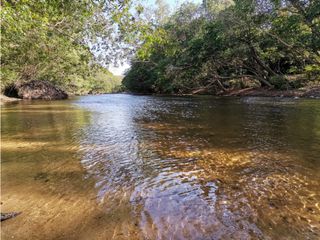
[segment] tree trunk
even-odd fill
[[[253,56],[253,57],[259,66],[260,66],[265,70],[267,71],[270,76],[274,76],[278,75],[278,74],[274,72],[271,68],[260,59],[256,50],[252,44],[250,43],[248,43],[250,49]]]

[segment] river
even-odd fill
[[[274,98],[221,98],[205,96],[190,97],[138,96],[123,94],[111,94],[95,96],[85,96],[63,101],[24,101],[3,105],[1,116],[2,125],[1,202],[2,212],[18,211],[22,212],[18,217],[2,222],[1,239],[186,239],[204,240],[208,239],[320,239],[320,100]]]

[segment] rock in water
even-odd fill
[[[65,99],[69,96],[64,91],[55,86],[51,83],[47,81],[38,81],[34,80],[34,81],[19,83],[14,84],[9,86],[5,88],[4,94],[9,97],[16,97],[24,99],[39,99],[50,100]]]
[[[1,213],[1,221],[7,220],[14,217],[18,216],[18,215],[22,213],[20,212],[10,212],[8,213]]]

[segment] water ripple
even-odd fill
[[[128,206],[128,211],[136,217],[138,226],[146,239],[227,239],[274,239],[274,237],[315,239],[320,236],[320,216],[319,161],[320,149],[319,120],[320,112],[317,103],[312,102],[308,105],[304,102],[276,101],[259,98],[238,99],[150,97],[123,95],[107,95],[96,97],[86,97],[75,103],[91,112],[91,123],[80,132],[78,136],[81,140],[82,164],[90,175],[96,179],[97,197],[98,201],[111,211],[121,205]]]

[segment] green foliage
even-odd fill
[[[290,88],[290,85],[288,81],[282,76],[278,76],[280,75],[271,77],[270,82],[276,89],[286,90]]]
[[[100,93],[104,93],[119,92],[121,87],[122,77],[118,76],[114,76],[109,72],[103,69],[99,70],[101,71],[97,71],[90,81],[91,84],[88,92],[91,93],[95,94]]]
[[[118,92],[121,86],[122,78],[121,76],[115,76],[107,70],[99,66],[95,66],[94,68],[87,78],[84,79],[76,75],[72,75],[71,79],[67,85],[65,85],[65,89],[70,93],[77,94],[75,95],[92,94]]]
[[[127,9],[131,1],[111,1],[75,0],[66,1],[58,0],[14,0],[12,1],[2,1],[1,8],[1,74],[2,86],[18,81],[45,80],[50,81],[74,93],[92,91],[97,91],[97,85],[103,91],[111,91],[115,84],[115,78],[101,68],[101,64],[107,63],[118,55],[120,40],[114,41],[114,37],[124,37],[122,23],[126,23],[128,28],[133,23],[126,21],[131,16]],[[105,52],[105,54],[97,57],[92,52]],[[117,25],[119,32],[111,32]],[[111,79],[109,85],[103,81]],[[107,46],[109,51],[103,51]]]
[[[154,83],[156,79],[156,73],[152,67],[152,64],[151,64],[147,62],[135,62],[134,64],[133,62],[132,70],[129,71],[126,76],[123,80],[123,84],[129,89],[136,92],[149,93],[155,92],[155,88]],[[132,79],[136,79],[133,82]]]
[[[213,88],[219,91],[232,86],[228,83],[231,79],[251,79],[254,85],[259,81],[261,85],[283,89],[301,87],[301,82],[288,81],[291,75],[303,74],[309,76],[310,81],[319,75],[320,57],[320,38],[319,31],[320,27],[319,6],[318,1],[298,1],[236,0],[232,1],[206,0],[201,6],[190,3],[184,4],[175,12],[168,17],[166,21],[158,24],[143,36],[142,42],[132,63],[131,69],[124,78],[123,84],[131,91],[144,92],[148,90],[152,92],[175,93],[189,93],[197,89],[206,88]],[[140,62],[145,62],[151,64],[136,64]]]

